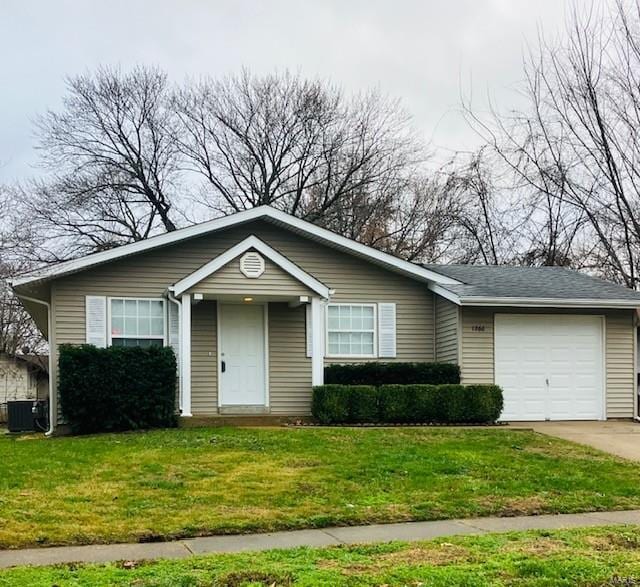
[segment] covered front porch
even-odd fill
[[[169,342],[176,352],[179,365],[179,409],[183,417],[199,416],[262,415],[304,416],[310,414],[312,387],[323,383],[324,355],[324,306],[332,293],[327,287],[292,263],[256,237],[249,237],[192,274],[169,288]]]

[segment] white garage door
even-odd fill
[[[602,318],[597,316],[571,315],[521,315],[495,314],[495,382],[504,389],[504,408],[501,419],[506,421],[549,420],[594,420],[603,419],[604,373],[603,364]]]

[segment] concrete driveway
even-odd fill
[[[529,427],[537,432],[590,446],[595,448],[627,459],[640,461],[640,423],[629,421],[583,422],[571,421],[573,422],[541,422],[519,423],[513,427]]]

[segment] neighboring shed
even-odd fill
[[[22,354],[13,356],[0,351],[0,422],[6,422],[6,410],[7,402],[15,400],[25,400],[46,399],[48,395],[48,357],[42,355]]]

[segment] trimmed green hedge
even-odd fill
[[[88,433],[172,426],[177,425],[176,404],[176,359],[171,347],[118,347],[100,348],[90,345],[61,345],[59,355],[60,380],[59,385],[61,407],[63,416],[70,426],[73,433]]]
[[[315,387],[313,393],[312,414],[317,421],[323,424],[353,423],[493,423],[499,418],[503,407],[503,397],[501,387],[494,385],[471,385],[465,386],[458,384],[436,385],[384,385],[377,388],[370,386],[354,386],[330,384]]]
[[[335,364],[326,366],[324,370],[324,378],[325,384],[359,385],[370,385],[377,386],[389,384],[455,384],[460,383],[460,369],[458,365],[449,363],[425,362],[365,362],[350,364]]]

